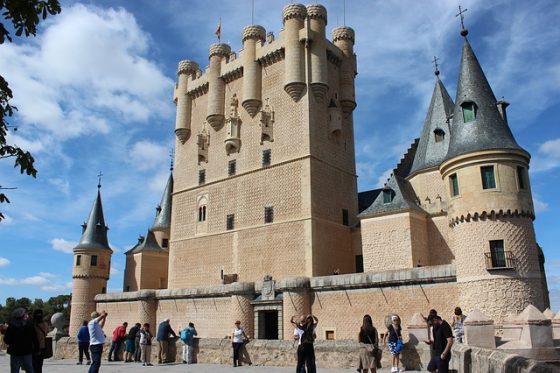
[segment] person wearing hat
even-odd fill
[[[16,308],[12,314],[12,319],[8,326],[5,336],[5,341],[8,346],[7,352],[10,356],[10,362],[11,372],[19,372],[21,368],[28,373],[34,373],[33,364],[33,352],[37,349],[38,343],[34,327],[30,322],[24,319],[26,312],[24,308]]]
[[[400,359],[400,355],[399,340],[402,345],[402,331],[400,319],[398,315],[392,315],[391,319],[392,323],[388,328],[386,334],[388,343],[387,343],[392,356],[392,365],[391,372],[398,372],[403,370],[399,370]]]
[[[88,324],[88,329],[90,337],[90,348],[92,363],[89,368],[88,373],[98,373],[100,368],[101,362],[101,356],[103,351],[103,347],[105,342],[105,335],[103,329],[106,319],[107,315],[108,315],[106,311],[102,311],[100,315],[97,311],[93,311],[91,315],[92,320]]]

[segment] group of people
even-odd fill
[[[16,308],[12,314],[12,319],[8,325],[4,329],[4,336],[3,341],[7,346],[7,352],[10,356],[10,365],[11,373],[17,373],[22,369],[29,373],[42,373],[43,359],[52,357],[52,339],[47,336],[49,329],[49,325],[44,319],[44,312],[40,309],[34,310],[32,314],[27,313],[24,308]]]

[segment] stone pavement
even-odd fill
[[[293,373],[296,367],[245,366],[236,368],[227,365],[199,364],[187,365],[178,363],[174,364],[158,365],[156,364],[151,367],[143,367],[137,363],[108,362],[103,359],[100,372],[102,373],[133,372],[167,372],[220,373],[230,372],[241,373]],[[85,365],[78,366],[74,360],[54,360],[50,359],[45,361],[43,373],[86,373],[89,367]],[[2,352],[0,354],[0,372],[9,372],[9,356]],[[334,373],[355,373],[356,369],[325,369],[319,368],[317,372]],[[383,373],[390,372],[390,369],[381,369],[377,371]]]

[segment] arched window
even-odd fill
[[[202,205],[204,206],[200,206],[198,210],[198,220],[199,222],[203,222],[206,221],[206,205]]]
[[[199,196],[197,199],[197,221],[200,223],[205,222],[207,218],[207,209],[208,199],[207,194],[206,194]]]
[[[477,112],[477,108],[476,103],[468,101],[470,102],[465,102],[461,104],[463,115],[464,123],[472,122],[472,121],[476,120]]]
[[[444,130],[440,128],[437,128],[433,131],[434,133],[435,142],[438,143],[444,140],[445,134]]]

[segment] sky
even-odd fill
[[[230,44],[235,51],[241,50],[241,29],[251,23],[251,0],[181,0],[122,0],[76,1],[62,0],[62,13],[41,23],[37,37],[0,45],[0,71],[15,93],[12,103],[20,109],[9,122],[19,128],[7,140],[32,152],[36,160],[37,179],[19,174],[9,159],[0,161],[0,186],[18,188],[5,191],[12,203],[0,205],[6,219],[0,222],[0,304],[8,297],[47,298],[71,292],[72,250],[81,237],[81,225],[86,219],[96,196],[99,171],[103,173],[101,191],[110,244],[114,251],[108,291],[122,291],[125,258],[124,254],[152,224],[169,172],[170,152],[174,145],[175,108],[172,99],[178,61],[191,58],[204,68],[219,18],[222,22],[222,41]],[[328,12],[327,36],[335,26],[347,25],[355,29],[358,72],[356,83],[357,107],[353,115],[359,191],[381,187],[410,144],[420,134],[435,81],[432,60],[438,56],[442,80],[454,99],[462,45],[456,0],[346,0],[323,0]],[[553,310],[560,311],[560,237],[555,213],[560,205],[560,154],[560,28],[553,26],[560,17],[560,2],[553,0],[530,2],[522,0],[465,0],[460,4],[467,9],[465,23],[469,31],[469,40],[498,99],[503,96],[510,104],[507,118],[518,143],[532,154],[530,177],[536,212],[535,231],[546,258],[546,269]],[[277,35],[282,27],[282,9],[289,1],[254,0],[254,21]]]

